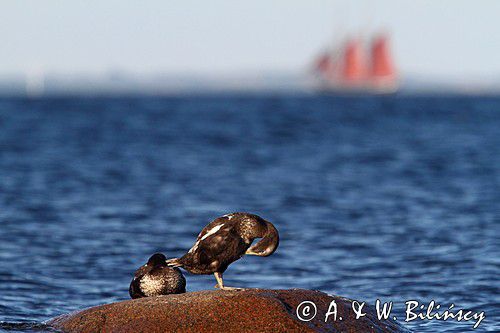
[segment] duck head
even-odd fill
[[[166,258],[164,254],[160,253],[155,253],[148,259],[147,266],[151,266],[152,267],[162,265],[162,266],[166,266]]]
[[[274,253],[279,245],[279,234],[277,230],[272,223],[266,221],[267,229],[262,239],[248,249],[245,254],[266,257]]]

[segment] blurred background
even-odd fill
[[[497,92],[500,88],[500,71],[497,15],[500,5],[497,1],[451,1],[318,1],[312,5],[306,1],[254,1],[247,3],[218,0],[208,3],[187,0],[180,3],[166,3],[162,1],[150,1],[147,5],[137,2],[105,1],[66,2],[62,1],[20,1],[2,5],[0,16],[0,36],[3,46],[0,61],[0,94],[28,95],[136,93],[157,94],[192,91],[311,90],[311,71],[319,55],[327,49],[339,50],[338,43],[357,39],[368,41],[383,32],[391,44],[389,52],[401,81],[401,91],[426,91]]]
[[[42,321],[69,311],[128,298],[128,286],[134,272],[153,252],[162,251],[169,257],[180,256],[192,246],[199,231],[215,217],[234,211],[250,211],[272,221],[281,233],[280,249],[268,258],[246,257],[230,266],[224,277],[228,285],[268,288],[311,288],[373,303],[377,299],[396,302],[393,314],[404,319],[404,300],[435,301],[443,305],[485,311],[486,317],[478,330],[499,332],[499,277],[500,123],[500,82],[498,1],[257,1],[165,2],[81,1],[19,1],[1,4],[0,14],[0,308],[0,331],[46,330]],[[472,332],[472,322],[414,321],[406,325],[417,332]],[[189,291],[213,288],[214,277],[186,275]]]

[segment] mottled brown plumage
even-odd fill
[[[279,234],[273,224],[254,214],[237,212],[217,218],[205,227],[199,234],[196,242],[190,250],[182,257],[168,260],[169,265],[175,267],[181,267],[194,274],[214,274],[221,289],[233,289],[223,285],[222,274],[231,263],[239,259],[245,254],[261,256],[269,256],[276,250],[279,244]],[[258,242],[252,246],[252,242],[257,238],[263,238]]]
[[[163,295],[184,293],[185,291],[186,281],[181,271],[177,268],[167,267],[166,258],[162,253],[157,253],[150,257],[147,263],[135,271],[134,278],[130,283],[129,293],[132,299],[139,298]]]

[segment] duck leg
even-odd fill
[[[245,288],[230,287],[226,286],[225,287],[223,281],[223,277],[222,273],[216,272],[215,271],[214,275],[217,281],[217,285],[214,287],[223,290],[241,290]]]

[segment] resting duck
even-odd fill
[[[214,274],[217,281],[215,288],[226,290],[243,289],[225,286],[223,282],[223,274],[229,265],[246,254],[266,257],[274,253],[279,244],[279,235],[277,230],[271,223],[256,215],[248,213],[236,212],[237,213],[228,214],[217,218],[207,225],[199,234],[197,240],[191,249],[183,257],[167,260],[168,265],[174,267],[181,267],[193,274]],[[262,239],[252,246],[252,242],[257,238],[262,238]]]
[[[134,277],[130,285],[129,292],[130,296],[134,299],[136,298],[147,297],[171,294],[177,294],[185,292],[186,281],[181,271],[177,268],[167,267],[166,258],[162,253],[156,253],[150,257],[147,263],[136,270]]]

